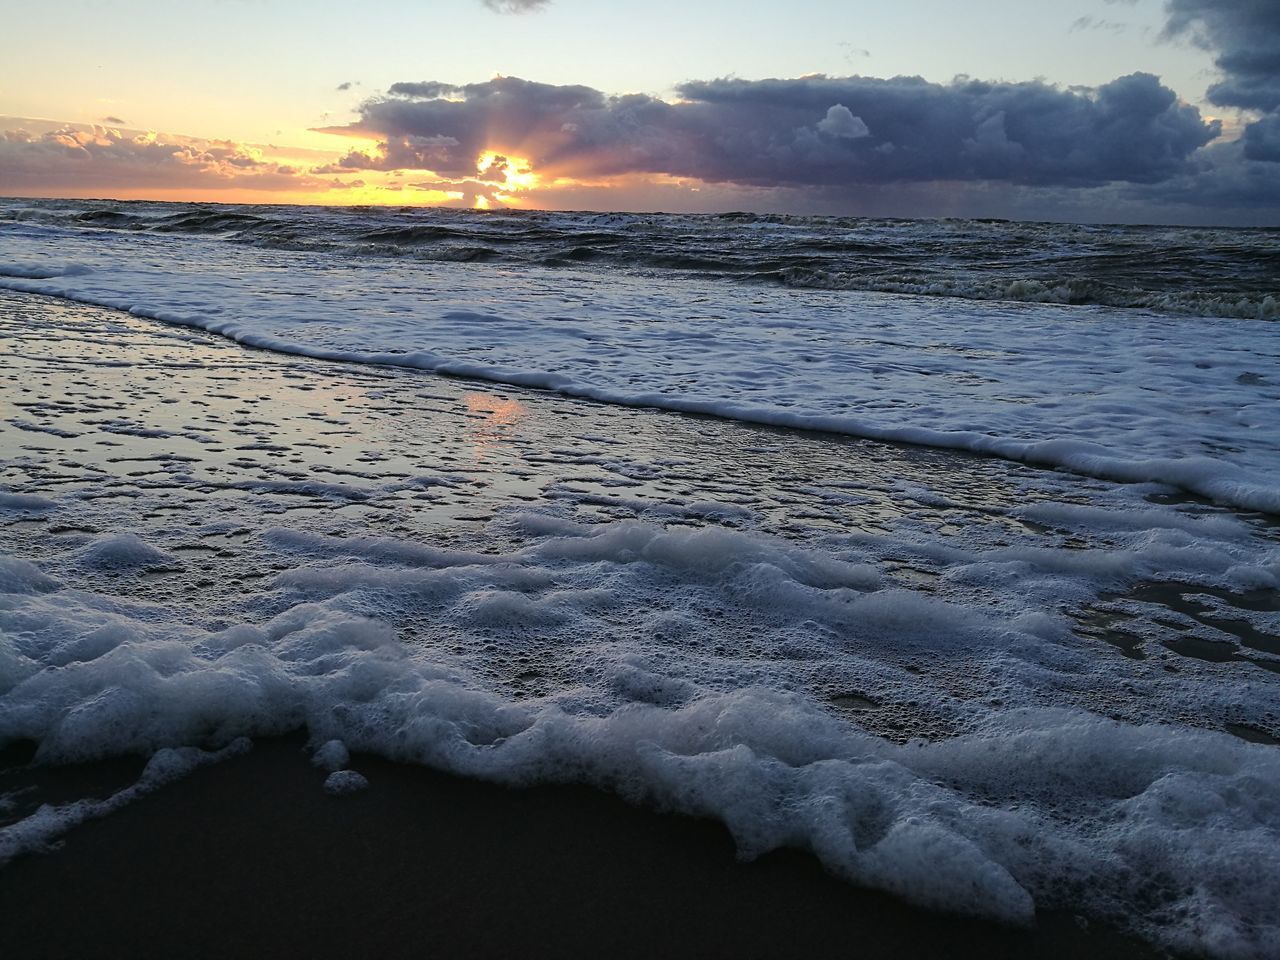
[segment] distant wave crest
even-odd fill
[[[243,244],[363,257],[393,257],[445,262],[493,262],[513,267],[614,269],[642,275],[689,276],[808,289],[1069,305],[1096,305],[1188,315],[1267,320],[1280,316],[1280,233],[1270,230],[1019,223],[997,220],[906,220],[768,215],[734,212],[716,215],[642,215],[404,208],[195,205],[140,202],[13,200],[0,203],[0,223],[35,224],[74,230],[121,230],[206,236]]]

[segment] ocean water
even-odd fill
[[[141,752],[155,757],[141,783],[110,799],[29,810],[20,797],[0,797],[0,861],[262,736],[305,727],[335,793],[361,788],[349,753],[366,751],[513,784],[580,779],[647,803],[723,819],[747,856],[784,845],[810,849],[835,873],[937,907],[1029,923],[1038,907],[1072,908],[1176,948],[1240,958],[1280,953],[1280,374],[1280,232],[973,222],[189,206],[14,200],[0,202],[0,411],[0,742],[30,740],[49,763]]]

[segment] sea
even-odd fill
[[[38,763],[151,756],[142,780],[110,797],[38,806],[0,794],[0,862],[45,846],[67,831],[265,736],[303,730],[334,794],[366,786],[352,755],[372,754],[511,785],[581,781],[649,806],[722,820],[747,858],[786,846],[810,851],[834,874],[929,907],[1026,924],[1048,908],[1119,926],[1167,948],[1223,958],[1280,954],[1280,230],[940,220],[235,205],[0,199],[0,744],[31,743]]]

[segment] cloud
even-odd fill
[[[1272,113],[1247,127],[1242,137],[1244,157],[1251,160],[1280,163],[1280,113]]]
[[[824,119],[818,122],[817,127],[818,131],[835,137],[854,139],[869,136],[870,130],[860,117],[854,116],[848,108],[841,104],[836,104],[829,108]]]
[[[142,188],[167,189],[193,188],[286,191],[326,188],[329,184],[304,175],[297,167],[265,158],[261,150],[242,143],[127,131],[95,125],[69,124],[42,130],[20,127],[0,131],[0,179],[15,191],[56,193],[94,191],[107,193]]]
[[[1147,202],[1166,202],[1256,215],[1254,221],[1274,223],[1280,204],[1280,4],[1272,0],[1167,0],[1164,39],[1183,39],[1216,55],[1214,62],[1222,77],[1205,91],[1209,101],[1220,106],[1237,108],[1257,117],[1246,124],[1239,139],[1213,143],[1196,153],[1190,170],[1157,185],[1132,192]]]
[[[109,115],[101,118],[101,122],[111,124],[117,126],[125,126],[127,122],[120,118]]]
[[[476,156],[489,150],[526,158],[540,174],[583,179],[645,174],[760,187],[856,188],[860,185],[936,181],[1001,181],[1014,184],[1084,186],[1120,181],[1151,184],[1185,172],[1191,155],[1221,132],[1150,74],[1135,73],[1094,89],[1063,89],[1041,82],[985,82],[962,78],[944,85],[913,77],[813,77],[753,81],[729,79],[685,83],[673,102],[641,94],[609,96],[586,86],[542,84],[508,76],[466,86],[433,81],[394,84],[386,95],[363,102],[357,122],[331,131],[381,140],[381,155],[351,153],[341,163],[347,169],[426,169],[445,176],[475,175]]]
[[[1225,78],[1210,87],[1207,94],[1210,101],[1220,105],[1269,112],[1280,110],[1280,4],[1272,0],[1167,0],[1168,17],[1164,33],[1167,38],[1184,37],[1202,48],[1218,52],[1214,62]]]
[[[484,6],[497,13],[504,14],[521,14],[533,12],[543,9],[550,4],[551,0],[481,0]]]
[[[1157,206],[1170,204],[1214,210],[1219,214],[1218,222],[1246,222],[1261,225],[1276,225],[1280,212],[1280,163],[1260,162],[1250,154],[1248,136],[1242,140],[1214,143],[1200,152],[1192,169],[1167,181],[1157,184],[1131,188],[1124,193],[1127,199]]]
[[[1123,33],[1128,29],[1129,23],[1098,18],[1086,15],[1078,18],[1071,23],[1068,32],[1091,31],[1103,30],[1115,34]]]
[[[1280,4],[1272,0],[1168,0],[1164,38],[1186,38],[1196,45],[1216,53],[1215,64],[1223,78],[1209,87],[1205,96],[1213,103],[1263,115],[1245,126],[1239,140],[1201,151],[1202,170],[1197,177],[1177,179],[1166,186],[1166,193],[1176,202],[1208,204],[1245,211],[1280,207]]]
[[[421,170],[446,171],[452,173],[475,173],[474,158],[462,170],[455,169],[455,160],[452,155],[459,143],[455,138],[447,136],[424,137],[411,135],[389,138],[382,143],[381,152],[376,155],[359,151],[350,151],[335,163],[314,168],[313,172],[323,174],[349,172],[355,170]]]
[[[351,81],[343,82],[336,86],[335,90],[339,92],[349,91],[353,85]]]

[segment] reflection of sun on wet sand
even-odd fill
[[[0,730],[16,729],[0,771],[1,850],[26,850],[38,807],[109,795],[138,781],[142,755],[169,740],[211,749],[248,734],[258,745],[65,832],[65,849],[19,857],[0,871],[6,942],[46,956],[276,953],[419,955],[424,947],[473,955],[791,956],[851,943],[865,956],[1143,956],[1146,948],[1080,920],[1091,890],[1059,884],[1013,850],[1048,856],[1068,841],[1086,873],[1117,886],[1132,874],[1131,843],[1183,879],[1211,880],[1214,860],[1189,832],[1113,838],[1116,805],[1156,802],[1169,778],[1200,784],[1200,756],[1223,789],[1245,789],[1275,731],[1263,715],[1225,697],[1236,682],[1264,686],[1274,667],[1275,609],[1257,594],[1220,589],[1195,570],[1204,553],[1177,547],[1190,529],[1242,570],[1267,558],[1275,527],[1197,502],[1160,506],[1148,492],[971,456],[595,404],[400,370],[282,356],[110,311],[0,294],[0,332],[9,348],[0,378],[0,528],[2,629],[22,621],[23,651],[56,636],[19,679],[39,674],[44,694],[7,713],[33,686],[0,687]],[[894,861],[942,878],[967,855],[1036,892],[1033,931],[928,911],[825,875],[862,880],[834,836],[863,852],[932,815],[935,833],[971,819],[976,838]],[[71,760],[75,721],[53,719],[70,677],[92,693],[70,717],[101,711],[108,731],[146,731],[107,763],[27,766],[30,759]],[[346,742],[368,789],[343,798],[327,794],[302,730]],[[582,781],[710,821],[658,817],[581,786],[506,790],[541,780]],[[1120,771],[1086,800],[1107,815],[1073,820],[1070,806],[1104,768]],[[742,866],[717,819],[731,822],[744,849],[800,848]],[[1099,588],[1120,567],[1179,585]],[[966,908],[989,915],[1011,887],[991,883]],[[1229,645],[1231,657],[1198,658],[1194,642]],[[473,776],[463,780],[417,768],[422,763]]]
[[[469,416],[475,421],[472,425],[476,461],[484,459],[488,450],[493,444],[506,440],[510,435],[510,428],[518,424],[527,414],[527,408],[516,399],[500,397],[486,393],[470,392],[463,397]]]

